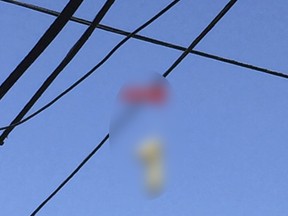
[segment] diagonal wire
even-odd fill
[[[0,145],[3,145],[5,139],[14,128],[12,125],[22,120],[22,119],[29,111],[47,89],[57,77],[70,62],[76,55],[92,34],[96,27],[108,11],[114,2],[116,0],[107,0],[106,2],[94,19],[90,26],[89,26],[79,39],[70,50],[65,57],[60,63],[57,67],[44,82],[24,107],[14,119],[11,123],[9,128],[8,128],[1,134],[0,139]]]
[[[41,203],[32,213],[30,216],[35,216],[49,201],[50,200],[66,185],[73,177],[88,161],[102,146],[108,139],[109,138],[109,134],[107,134],[92,152],[91,151],[87,157],[86,155],[86,157],[77,167],[60,185]]]
[[[7,78],[0,86],[0,101],[17,81],[33,63],[49,45],[56,37],[63,28],[67,23],[71,17],[81,4],[84,0],[72,0],[68,2],[68,3],[65,7],[61,13],[42,36],[36,44],[24,58]]]
[[[207,58],[230,64],[249,69],[268,74],[284,78],[288,78],[288,74],[281,72],[257,66],[251,64],[245,63],[230,59],[215,55],[195,50],[191,50],[190,53]],[[173,49],[181,51],[185,51],[186,49],[185,47],[177,45],[167,42],[148,37],[137,34],[131,37],[136,39],[154,44]],[[13,0],[0,0],[1,1],[17,5],[26,8],[39,12],[54,16],[59,16],[60,13],[56,11],[41,7],[31,4],[21,2]],[[117,34],[126,36],[130,34],[130,32],[115,28],[105,25],[100,24],[96,27],[105,31]],[[71,17],[71,21],[85,25],[90,25],[91,21],[76,17]],[[0,130],[2,130],[3,126]]]
[[[33,216],[37,214],[49,201],[50,200],[64,187],[73,177],[86,163],[100,148],[106,141],[109,137],[109,134],[107,134],[97,147],[85,158],[69,176],[51,193],[32,213],[31,216]],[[128,36],[116,45],[106,57],[90,71],[91,72],[86,74],[92,74],[94,70],[95,70],[99,67],[122,45],[130,38],[132,34],[135,34],[149,25],[170,9],[177,3],[181,0],[175,0],[172,2],[162,10],[149,20],[138,28],[129,36]],[[81,79],[82,80],[87,79],[88,75]],[[80,82],[75,82],[78,84],[74,86],[76,87]],[[96,67],[98,65],[100,66]]]
[[[231,8],[237,1],[238,0],[231,0],[211,22],[201,33],[191,44],[182,54],[166,71],[163,75],[165,77],[169,76],[171,73],[181,62],[187,55],[189,52],[189,50],[196,46],[205,36],[219,21]],[[40,209],[39,207],[30,215],[33,216],[51,199],[51,198],[56,195],[59,190],[72,179],[74,175],[78,173],[81,168],[88,162],[103,145],[109,138],[109,133],[107,133],[103,139],[101,141],[85,158],[77,167],[52,193],[45,201],[40,204]]]

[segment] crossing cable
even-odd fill
[[[0,88],[0,101],[4,96],[25,72],[41,54],[57,36],[67,23],[71,17],[81,4],[84,0],[72,0],[68,2],[68,3],[60,14],[56,19],[42,36],[36,44],[24,58],[7,78],[1,85]]]
[[[253,70],[264,73],[288,79],[288,74],[281,72],[264,68],[263,67],[255,66],[251,64],[245,63],[230,59],[215,55],[195,50],[191,50],[190,54],[193,54],[207,58],[226,63]],[[39,12],[54,16],[59,16],[60,13],[56,11],[41,7],[31,4],[21,2],[13,0],[0,0],[1,1],[13,4],[33,10]],[[136,39],[154,44],[173,49],[181,51],[185,51],[186,49],[185,47],[166,42],[137,34],[132,37]],[[126,36],[130,34],[130,32],[115,28],[105,25],[100,24],[96,27],[105,31],[117,34]],[[71,17],[71,21],[85,25],[90,25],[91,21],[76,17]]]
[[[200,34],[191,44],[181,55],[166,71],[163,75],[163,77],[167,77],[181,62],[187,55],[191,49],[197,45],[205,36],[220,20],[231,8],[237,1],[238,0],[230,0],[228,3],[221,11],[211,22]],[[68,177],[50,194],[49,197],[42,202],[31,215],[32,216],[33,216],[54,196],[74,177],[79,171],[95,154],[103,145],[109,138],[109,133],[107,133],[103,139],[101,141],[85,158]]]
[[[6,129],[13,128],[18,125],[22,124],[27,121],[36,116],[51,106],[61,98],[72,90],[86,79],[91,75],[102,65],[123,45],[124,44],[134,35],[149,25],[157,19],[171,8],[177,3],[181,0],[175,0],[172,2],[166,7],[153,17],[141,26],[127,36],[116,45],[102,60],[89,71],[65,90],[52,100],[48,103],[33,113],[22,120],[16,123],[9,125],[10,126],[1,127],[0,130],[4,130]]]
[[[107,12],[114,2],[116,0],[107,0],[106,2],[94,19],[90,26],[89,26],[79,39],[73,46],[70,50],[65,57],[57,67],[44,82],[41,86],[32,97],[29,101],[14,119],[11,123],[10,125],[12,125],[20,121],[29,111],[56,78],[70,62],[76,55],[89,38],[92,34],[96,27],[103,18]],[[0,145],[3,145],[6,138],[9,134],[14,128],[15,127],[10,127],[7,129],[1,134],[0,139]]]
[[[191,44],[181,55],[168,69],[163,75],[165,78],[174,70],[189,53],[209,32],[218,22],[229,10],[236,2],[238,0],[233,0],[229,2],[228,3],[223,9],[211,22],[200,34]]]

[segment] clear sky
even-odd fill
[[[288,216],[288,98],[288,80],[193,55],[189,55],[173,72],[168,79],[175,96],[172,118],[174,131],[169,134],[169,141],[175,150],[171,163],[175,170],[171,179],[172,183],[161,197],[145,202],[130,195],[131,183],[117,180],[126,176],[111,171],[116,163],[122,166],[107,142],[74,178],[40,211],[38,215],[69,216],[87,216],[102,215],[113,216],[158,215],[173,216],[177,215],[218,216]],[[91,77],[76,89],[37,117],[14,130],[0,149],[0,215],[18,216],[29,215],[59,184],[99,142],[108,131],[116,95],[121,87],[130,77],[151,72],[162,74],[182,52],[131,39],[104,65]],[[195,49],[202,51],[284,72],[288,70],[287,58],[288,48],[287,38],[288,4],[285,0],[240,0],[201,42]],[[5,3],[0,2],[0,83],[5,79],[38,40],[55,18]],[[56,66],[87,27],[71,21],[48,48],[9,92],[0,103],[0,125],[7,125]],[[163,16],[140,33],[187,47],[203,29],[226,4],[227,0],[183,0]],[[97,29],[79,53],[39,101],[32,111],[36,110],[58,94],[97,63],[123,37]],[[171,1],[117,0],[101,23],[132,31],[167,5]],[[91,20],[105,1],[85,0],[77,12],[77,16]],[[27,0],[26,2],[61,11],[68,0],[51,1]]]

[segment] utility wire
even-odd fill
[[[90,152],[88,156],[85,157],[85,158],[69,176],[53,191],[38,207],[34,210],[30,216],[35,216],[50,200],[66,185],[74,176],[74,175],[78,173],[79,171],[89,160],[102,146],[108,139],[109,138],[109,134],[108,133],[97,146]]]
[[[66,67],[79,51],[89,38],[92,34],[96,27],[103,18],[114,2],[116,0],[107,0],[106,2],[94,19],[90,26],[89,26],[79,39],[70,50],[63,60],[61,62],[57,67],[44,82],[29,101],[14,119],[11,123],[9,128],[7,129],[1,134],[0,139],[0,145],[3,145],[6,138],[9,134],[14,128],[12,125],[22,120],[22,119],[29,111],[47,89],[61,72]]]
[[[177,66],[186,57],[189,52],[190,49],[194,49],[192,48],[197,45],[205,36],[229,10],[237,1],[238,0],[231,0],[211,22],[191,44],[183,53],[166,71],[163,75],[165,77],[169,76],[171,73]],[[103,139],[101,141],[85,158],[69,176],[51,193],[48,198],[43,201],[37,209],[30,215],[33,216],[54,196],[74,177],[79,171],[95,154],[103,145],[109,138],[109,133],[107,133]],[[136,33],[135,30],[134,33]]]
[[[191,50],[190,53],[207,58],[212,59],[226,63],[234,65],[253,70],[280,77],[284,78],[288,78],[288,74],[281,72],[260,67],[230,59],[207,53],[195,50]],[[151,43],[165,47],[170,48],[181,51],[185,51],[186,49],[185,47],[166,42],[137,34],[131,37],[135,39]],[[1,1],[13,4],[33,10],[39,12],[54,16],[59,16],[60,13],[56,11],[30,4],[25,3],[13,0],[0,0]],[[105,25],[100,24],[96,27],[105,31],[110,32],[121,35],[127,36],[132,33],[119,29],[115,28]],[[90,25],[91,21],[76,17],[71,17],[71,21],[82,24],[86,25]],[[3,130],[3,126],[0,130]]]
[[[84,0],[72,0],[68,2],[68,3],[65,7],[61,13],[52,24],[39,40],[36,44],[14,70],[1,85],[0,88],[0,101],[4,96],[25,72],[41,54],[49,45],[56,37],[63,28],[67,23],[71,17],[81,4]]]
[[[133,34],[135,34],[143,29],[149,25],[170,9],[177,3],[181,0],[175,0],[172,2],[162,10],[149,20],[134,31],[115,46],[108,54],[104,59],[85,75],[67,90],[65,94],[67,93],[79,84],[91,74],[106,61],[108,60],[110,56],[128,40],[130,39]],[[98,150],[106,141],[109,137],[109,133],[100,143],[78,166],[54,191],[32,212],[31,216],[33,216],[37,214],[47,203],[51,199],[61,190],[86,163]]]

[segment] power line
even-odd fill
[[[68,3],[65,7],[61,13],[47,30],[36,44],[14,70],[2,84],[1,83],[0,90],[0,101],[4,96],[17,81],[33,63],[49,45],[55,38],[67,23],[71,17],[81,4],[84,0],[72,0],[68,2]]]
[[[47,89],[57,77],[70,62],[75,56],[86,42],[92,34],[96,27],[105,15],[114,2],[116,0],[107,0],[103,7],[102,8],[97,14],[94,19],[90,26],[89,26],[79,39],[70,50],[63,60],[61,62],[57,67],[44,82],[29,101],[14,119],[11,123],[10,125],[12,125],[20,121],[29,111]],[[6,138],[11,132],[14,128],[13,126],[7,129],[1,134],[0,139],[0,145],[3,145]]]
[[[207,58],[215,60],[234,65],[264,73],[288,79],[288,74],[281,72],[261,67],[252,65],[252,64],[245,63],[230,59],[215,55],[195,50],[191,50],[190,53]],[[167,42],[148,37],[136,34],[137,35],[131,36],[136,39],[154,44],[173,49],[181,51],[185,51],[186,49],[185,47],[177,45]],[[20,2],[13,0],[0,0],[9,3],[13,4],[33,10],[39,12],[54,16],[59,16],[60,13],[56,11],[41,7],[31,4]],[[125,36],[126,36],[132,33],[119,29],[115,28],[105,25],[100,24],[96,27],[102,30]],[[86,25],[90,25],[91,21],[76,17],[71,17],[71,21],[82,24]],[[1,126],[0,131],[6,128],[2,127]]]
[[[237,1],[238,0],[231,0],[211,22],[191,44],[180,56],[166,71],[163,75],[165,77],[169,76],[169,75],[177,66],[186,57],[189,52],[189,50],[193,49],[205,36],[216,24],[231,8]],[[34,216],[50,199],[54,196],[74,177],[79,171],[95,154],[103,145],[109,138],[109,133],[107,133],[103,139],[101,141],[85,158],[69,176],[49,195],[49,197],[42,202],[30,216]]]
[[[91,151],[87,157],[86,155],[86,157],[77,167],[60,185],[41,203],[33,212],[30,216],[35,216],[47,203],[50,199],[51,199],[65,186],[73,177],[88,161],[102,146],[108,139],[109,138],[109,134],[107,134],[92,152]]]

